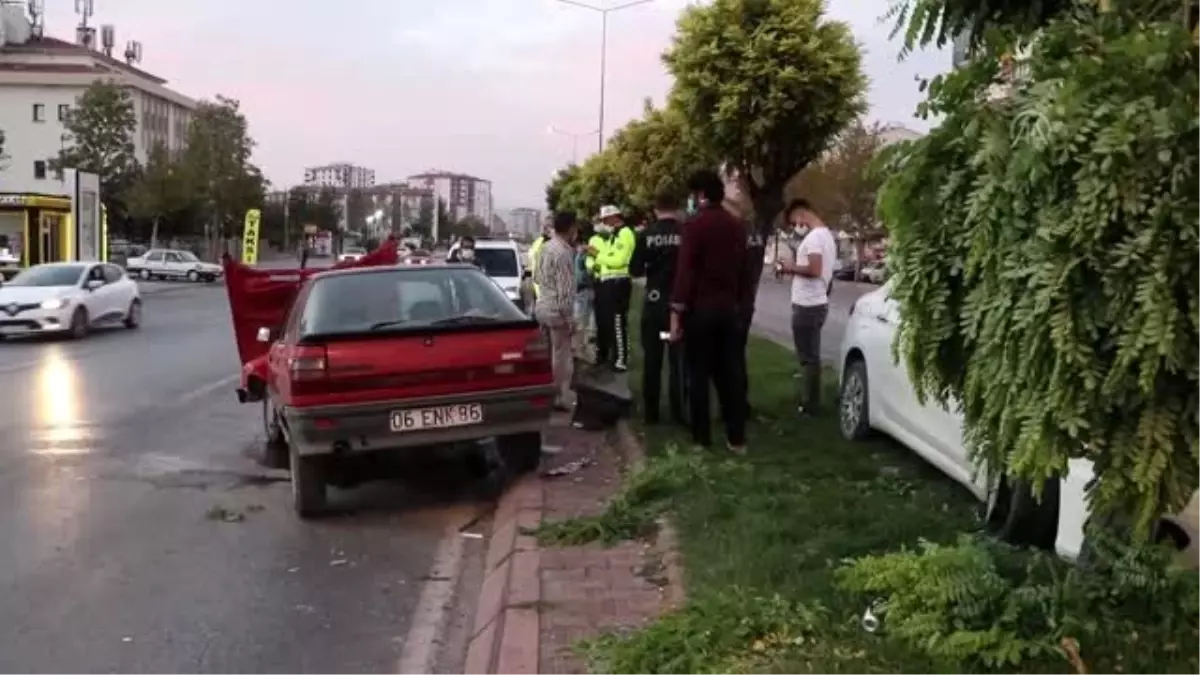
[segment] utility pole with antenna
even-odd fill
[[[75,12],[80,18],[80,22],[76,29],[76,40],[79,45],[89,49],[95,48],[95,29],[88,25],[88,21],[94,14],[94,0],[75,0]]]

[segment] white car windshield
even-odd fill
[[[177,254],[183,262],[200,262],[197,256],[192,253],[188,251],[177,251]]]
[[[316,280],[304,307],[299,326],[301,335],[394,331],[439,326],[524,322],[529,320],[490,279],[475,269],[431,268],[384,269],[367,273],[337,275]]]
[[[511,278],[519,276],[517,255],[513,249],[491,248],[475,248],[475,261],[490,277]]]
[[[16,275],[11,281],[7,282],[4,286],[39,287],[73,286],[78,284],[86,268],[82,265],[54,265],[52,266],[36,266],[23,271]]]

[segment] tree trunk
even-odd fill
[[[150,249],[154,249],[157,248],[159,226],[160,218],[156,215],[152,220],[152,228],[150,240]]]
[[[763,246],[755,252],[748,252],[752,258],[747,262],[753,270],[755,283],[759,284],[762,278],[766,243],[774,232],[776,218],[783,207],[782,186],[778,187],[768,185],[760,188],[756,187],[749,187],[754,209],[754,226],[758,233]]]

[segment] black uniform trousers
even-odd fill
[[[748,354],[747,356],[749,334],[751,330],[753,314],[753,307],[749,312],[738,316],[738,352],[740,361],[739,378],[736,386],[739,392],[739,396],[744,405],[746,419],[752,415],[749,392]]]
[[[696,309],[690,312],[686,318],[684,338],[688,373],[690,425],[694,444],[707,447],[712,444],[709,387],[710,380],[716,390],[720,412],[725,427],[726,437],[730,445],[740,446],[745,444],[746,424],[745,400],[741,388],[744,378],[744,343],[740,336],[740,319],[736,311]]]
[[[632,283],[629,277],[601,279],[596,285],[595,298],[596,331],[597,337],[597,364],[616,364],[627,368],[629,349],[628,320],[632,289]]]
[[[671,343],[661,338],[662,334],[670,331],[670,307],[664,300],[653,302],[648,300],[643,306],[641,326],[641,338],[643,353],[643,377],[642,388],[644,399],[644,418],[649,423],[657,423],[660,418],[660,411],[663,368],[666,364],[668,383],[668,404],[672,421],[686,425],[686,367],[683,343]]]

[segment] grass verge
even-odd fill
[[[813,420],[794,415],[794,356],[779,346],[754,337],[747,351],[756,417],[749,430],[749,456],[736,458],[720,451],[693,455],[684,431],[667,426],[644,429],[649,458],[644,472],[629,478],[605,512],[592,518],[546,523],[537,533],[545,544],[611,541],[644,535],[658,514],[670,510],[678,527],[689,594],[687,605],[632,636],[607,635],[581,644],[593,672],[644,673],[775,672],[1063,672],[1074,667],[1057,638],[1068,627],[1080,636],[1118,632],[1109,645],[1075,644],[1093,669],[1134,672],[1134,662],[1122,663],[1123,650],[1157,625],[1156,646],[1175,650],[1138,670],[1194,672],[1196,635],[1183,647],[1195,625],[1195,585],[1155,587],[1136,575],[1124,602],[1146,592],[1163,597],[1183,592],[1194,613],[1179,622],[1177,606],[1144,622],[1102,622],[1090,615],[1099,602],[1111,608],[1112,586],[1087,582],[1053,558],[1008,550],[961,536],[978,528],[979,507],[972,495],[902,447],[884,439],[849,444],[840,437],[833,412]],[[866,632],[859,621],[866,608],[883,597],[894,605],[879,633]],[[637,391],[642,365],[635,360],[630,380]],[[827,399],[832,405],[834,376],[827,372]]]

